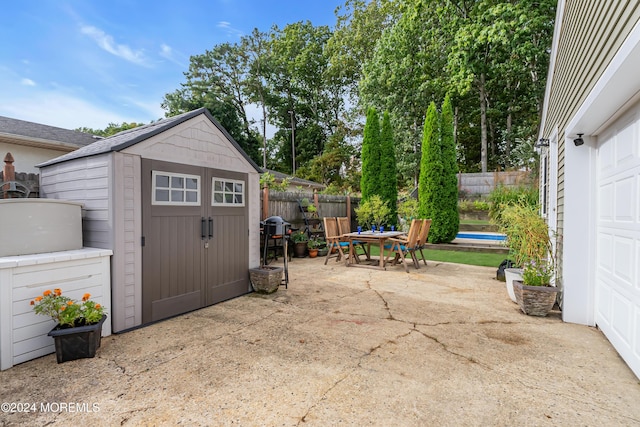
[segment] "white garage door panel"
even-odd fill
[[[621,119],[599,137],[597,160],[598,216],[597,220],[596,277],[596,323],[635,373],[640,377],[640,286],[639,282],[640,244],[640,161],[639,155],[640,133],[640,122],[639,115],[640,107],[636,106],[633,111]]]

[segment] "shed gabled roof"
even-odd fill
[[[43,147],[48,148],[58,146],[66,147],[68,149],[73,149],[91,144],[96,141],[96,137],[90,134],[27,121],[1,116],[0,117],[0,141],[17,144]]]
[[[205,107],[199,109],[168,118],[146,125],[123,131],[114,135],[92,143],[75,151],[69,153],[40,164],[36,167],[43,167],[75,159],[116,151],[120,151],[159,134],[201,114],[205,115],[224,135],[247,161],[254,167],[256,171],[261,172],[260,168],[246,153],[213,116],[209,112]]]

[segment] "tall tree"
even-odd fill
[[[437,244],[440,240],[435,237],[440,234],[436,229],[438,228],[440,212],[441,185],[444,169],[440,144],[440,132],[439,115],[435,103],[431,102],[427,110],[423,128],[422,151],[419,184],[419,202],[418,215],[422,218],[433,219],[429,236],[429,241]]]
[[[362,160],[361,192],[363,202],[376,194],[380,195],[380,128],[378,115],[375,108],[370,107],[367,112],[367,117],[364,129],[361,158]]]
[[[389,217],[385,223],[390,224],[397,225],[398,180],[396,166],[395,146],[392,127],[389,114],[386,110],[383,115],[382,125],[380,135],[380,170],[379,174],[380,178],[380,195],[383,201],[385,201],[390,209]],[[454,163],[455,161],[455,146],[454,148]]]
[[[444,242],[451,242],[455,237],[459,230],[458,193],[458,185],[457,174],[458,170],[456,158],[456,150],[454,134],[454,122],[453,109],[450,96],[448,94],[444,100],[441,111],[440,141],[441,153],[442,169],[439,207],[441,211],[438,222],[434,228],[434,239]]]

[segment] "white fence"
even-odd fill
[[[91,299],[101,304],[111,314],[110,262],[111,250],[88,248],[83,249],[30,255],[14,256],[0,258],[0,370],[5,370],[16,364],[55,352],[54,340],[46,334],[55,326],[54,321],[34,312],[29,302],[48,289],[61,288],[64,295],[80,301],[84,293],[91,293]],[[111,335],[111,322],[108,318],[103,326],[102,336]]]

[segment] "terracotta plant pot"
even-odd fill
[[[318,256],[318,249],[308,249],[308,253],[310,258],[314,258]]]
[[[515,296],[521,310],[526,314],[536,316],[546,317],[555,304],[558,288],[553,286],[530,286],[524,285],[523,281],[518,280],[514,280],[513,284]]]

